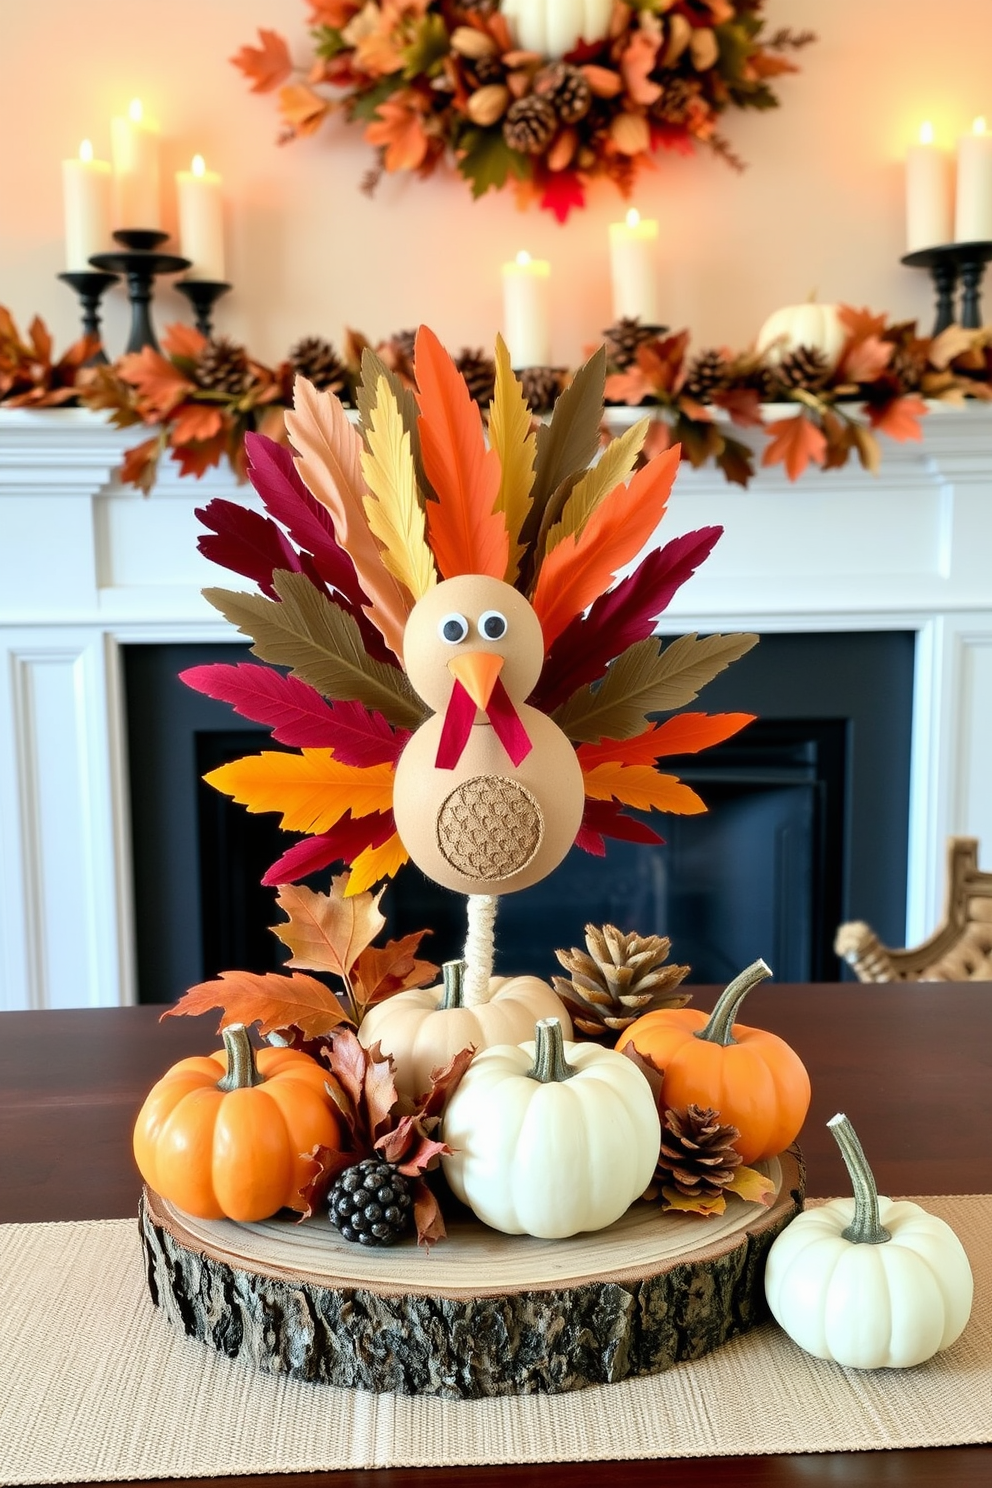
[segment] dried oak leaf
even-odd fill
[[[383,947],[368,946],[359,955],[353,968],[352,983],[356,1002],[362,1011],[400,991],[426,985],[438,975],[439,967],[431,961],[416,959],[415,954],[424,935],[431,932],[422,930],[389,942]]]
[[[308,1039],[327,1034],[348,1018],[333,992],[315,978],[295,973],[288,976],[277,973],[260,974],[237,971],[222,972],[219,978],[192,986],[162,1017],[200,1014],[215,1008],[222,1008],[221,1029],[232,1023],[258,1024],[262,1035],[295,1027]]]
[[[332,878],[330,893],[322,894],[301,886],[285,885],[280,888],[276,903],[288,915],[288,923],[273,926],[273,932],[294,952],[288,965],[306,970],[332,972],[348,982],[355,963],[385,927],[386,921],[379,909],[382,889],[377,894],[367,891],[348,897],[345,893],[350,874],[346,872]]]

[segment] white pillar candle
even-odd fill
[[[80,144],[79,158],[63,160],[63,187],[66,257],[66,269],[73,272],[90,271],[89,257],[112,247],[110,230],[111,210],[111,167],[109,162],[93,159],[93,147],[88,139]]]
[[[140,100],[134,99],[130,104],[127,117],[114,117],[111,126],[112,152],[115,176],[115,226],[126,229],[159,229],[161,224],[159,177],[159,130],[156,121],[145,117]]]
[[[654,220],[642,220],[636,209],[630,209],[624,222],[609,224],[614,320],[637,317],[645,324],[658,324],[658,311],[656,253],[659,224]]]
[[[956,204],[954,238],[957,242],[992,241],[992,135],[987,131],[985,118],[975,118],[970,134],[961,137],[958,144]]]
[[[550,365],[549,295],[550,265],[548,261],[532,259],[528,252],[520,251],[514,261],[502,265],[505,316],[504,335],[513,369]]]
[[[198,155],[193,158],[190,171],[180,171],[176,173],[181,254],[192,262],[185,277],[189,279],[222,282],[225,276],[222,204],[220,175],[206,170],[203,157]]]
[[[905,163],[907,252],[948,244],[951,240],[953,216],[952,161],[949,152],[935,145],[933,126],[926,122],[920,127],[919,142],[908,149]]]

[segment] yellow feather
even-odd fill
[[[268,752],[243,758],[217,768],[204,777],[205,781],[256,813],[272,811],[282,812],[282,829],[317,834],[329,831],[350,809],[354,818],[392,809],[394,770],[392,762],[367,767],[349,766],[335,760],[330,749],[304,749],[301,754]]]
[[[512,371],[508,350],[501,336],[497,336],[495,352],[496,374],[494,397],[490,405],[489,437],[492,448],[496,450],[500,460],[501,474],[496,510],[504,512],[510,543],[506,581],[512,584],[518,571],[520,557],[525,550],[518,540],[530,506],[536,451],[536,435],[531,427],[531,414],[523,395],[522,386]]]
[[[394,833],[387,841],[376,848],[369,847],[360,852],[354,860],[350,877],[345,892],[346,898],[364,891],[381,879],[393,875],[408,859],[408,854],[402,843],[398,834]]]
[[[645,441],[650,424],[650,418],[643,418],[631,426],[624,434],[614,438],[604,451],[599,461],[588,470],[577,483],[566,501],[559,520],[551,527],[544,545],[544,556],[550,553],[565,537],[579,533],[604,497],[631,474]]]
[[[361,457],[363,474],[370,491],[364,498],[364,507],[370,528],[382,546],[382,562],[392,575],[404,585],[416,601],[422,598],[437,581],[433,558],[426,541],[424,512],[418,499],[416,477],[409,432],[405,428],[398,402],[385,376],[379,376],[376,389],[376,401],[365,435],[367,446]]]

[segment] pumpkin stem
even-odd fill
[[[881,1224],[876,1183],[853,1125],[844,1114],[838,1113],[826,1123],[837,1142],[853,1186],[855,1205],[854,1218],[842,1233],[843,1238],[853,1243],[880,1244],[891,1240],[891,1233]]]
[[[464,986],[464,1005],[470,1007],[488,1002],[492,994],[491,983],[494,955],[494,928],[499,896],[471,894],[467,896],[467,934],[464,955],[466,970]]]
[[[759,958],[739,974],[726,988],[718,1000],[705,1027],[693,1035],[697,1038],[726,1046],[736,1043],[731,1032],[740,1007],[749,991],[762,980],[772,975],[771,970],[763,960]]]
[[[265,1077],[258,1072],[254,1051],[247,1031],[243,1024],[235,1023],[222,1028],[222,1035],[227,1057],[227,1072],[217,1083],[217,1088],[225,1092],[256,1086],[264,1083]]]
[[[562,1029],[559,1018],[546,1018],[538,1021],[535,1026],[535,1053],[534,1064],[527,1072],[528,1077],[544,1083],[562,1082],[578,1072],[565,1058]]]
[[[463,1007],[463,979],[465,971],[465,960],[453,960],[444,962],[442,967],[443,985],[443,993],[438,1005],[439,1010],[446,1010]]]

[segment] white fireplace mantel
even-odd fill
[[[149,499],[118,483],[114,469],[141,431],[118,431],[86,410],[0,411],[0,1008],[116,1005],[135,1000],[121,646],[133,643],[239,640],[199,595],[206,584],[240,585],[197,554],[195,509],[214,494],[255,502],[226,470],[183,480],[168,465]],[[925,421],[923,443],[885,446],[882,471],[874,478],[855,466],[825,474],[814,470],[791,486],[779,470],[763,471],[747,490],[728,486],[719,471],[682,469],[659,540],[707,524],[723,524],[726,533],[700,573],[678,593],[665,618],[682,630],[846,631],[908,629],[917,632],[906,942],[920,939],[934,925],[941,907],[944,838],[953,831],[980,837],[987,867],[992,838],[992,407],[936,408]]]

